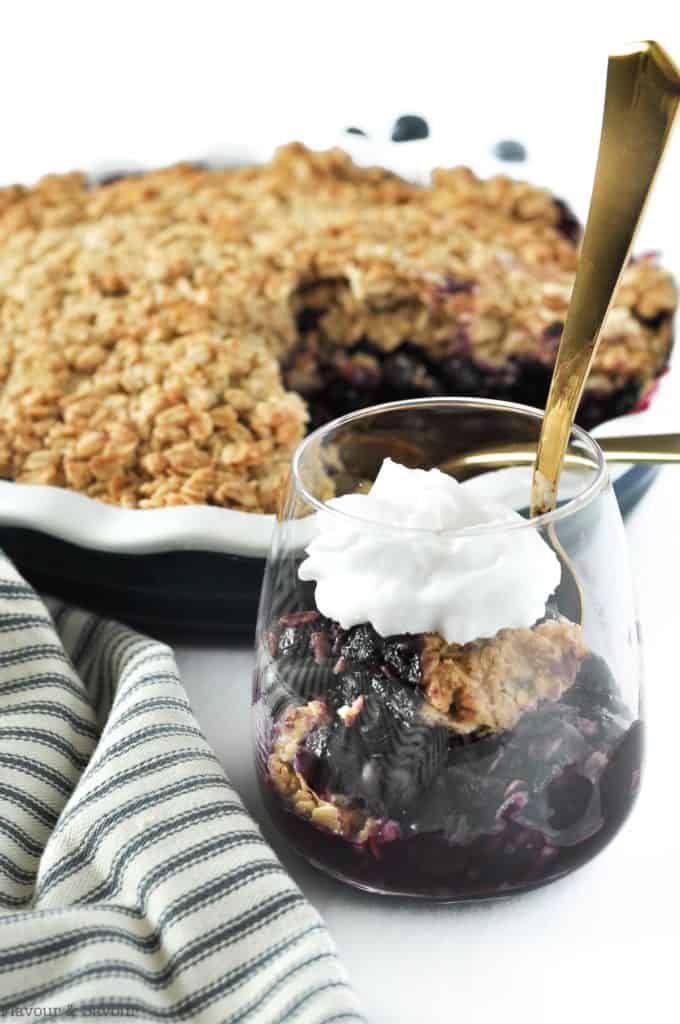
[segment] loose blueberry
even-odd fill
[[[120,170],[112,171],[100,177],[97,182],[101,186],[107,186],[127,178],[139,176],[140,171]]]
[[[454,356],[444,361],[442,368],[447,379],[455,387],[456,393],[463,395],[475,395],[481,393],[483,385],[483,371],[472,361],[465,358],[461,359]]]
[[[376,696],[386,712],[390,714],[397,724],[409,724],[414,721],[422,704],[422,697],[410,687],[403,686],[395,680],[388,679],[381,675],[371,677],[370,685],[371,691]]]
[[[407,391],[411,388],[417,373],[417,362],[407,354],[398,352],[387,357],[384,364],[384,376],[391,387],[398,391]]]
[[[542,335],[546,338],[559,338],[562,333],[564,325],[562,321],[554,321],[545,328]]]
[[[639,312],[634,311],[634,314],[641,323],[650,328],[656,330],[673,315],[671,311],[663,310],[653,316],[649,317],[642,316]]]
[[[381,382],[381,371],[376,360],[369,356],[359,355],[347,360],[341,368],[341,376],[359,391],[373,391],[378,388]]]
[[[476,282],[473,280],[464,280],[449,272],[445,277],[444,284],[440,286],[439,290],[445,294],[471,293],[476,289]]]
[[[545,327],[541,334],[540,341],[540,350],[546,360],[552,363],[556,356],[558,350],[563,329],[563,323],[560,321],[555,321]]]
[[[403,351],[399,351],[392,354],[385,359],[383,366],[383,377],[394,391],[407,396],[431,396],[441,393],[441,389],[429,371],[426,363]]]
[[[493,149],[493,153],[498,159],[509,162],[521,162],[527,159],[527,149],[522,143],[516,140],[506,139],[498,142]]]
[[[567,829],[574,825],[585,815],[593,793],[593,783],[587,778],[574,769],[568,768],[560,774],[554,778],[547,788],[548,803],[552,813],[548,820],[551,827],[557,830]]]
[[[276,662],[279,679],[286,688],[307,698],[323,695],[332,678],[330,623],[315,611],[287,613],[280,618],[276,628],[270,631],[266,638],[268,647]]]
[[[422,116],[410,114],[400,116],[395,122],[391,136],[392,141],[397,142],[411,141],[428,138],[429,134],[429,127],[427,122]]]
[[[360,696],[365,696],[371,692],[371,677],[370,672],[353,670],[339,674],[334,673],[335,677],[333,691],[328,695],[335,710],[344,705],[351,705]]]
[[[312,730],[305,738],[304,745],[302,749],[315,758],[320,759],[326,756],[331,729],[329,725],[325,724]]]
[[[311,784],[319,764],[319,758],[311,751],[302,746],[295,755],[293,762],[293,767],[296,772],[303,777],[308,784]]]
[[[363,624],[350,629],[341,650],[341,655],[349,665],[358,663],[364,666],[377,665],[381,659],[382,651],[382,640],[370,624]]]
[[[316,328],[323,313],[321,308],[310,306],[304,306],[297,315],[296,320],[298,332],[302,335],[307,334]]]
[[[581,225],[565,201],[555,197],[553,201],[559,215],[559,219],[556,226],[558,231],[566,238],[573,243],[577,244],[581,235]]]
[[[387,666],[394,671],[398,678],[415,686],[420,682],[421,674],[421,669],[419,649],[417,642],[409,638],[396,637],[385,640],[384,656]]]

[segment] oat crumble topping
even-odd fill
[[[434,709],[447,719],[452,730],[465,732],[480,729],[492,732],[512,729],[522,715],[543,700],[556,701],[573,684],[581,664],[590,652],[583,642],[580,626],[562,618],[543,622],[530,629],[502,629],[493,639],[472,641],[464,645],[449,644],[438,634],[427,634],[424,639],[421,684],[425,698]]]

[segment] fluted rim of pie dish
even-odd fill
[[[570,439],[578,440],[593,458],[593,477],[582,491],[560,504],[554,510],[538,515],[494,521],[461,528],[435,530],[425,527],[407,526],[397,523],[392,525],[362,517],[338,508],[311,493],[301,479],[301,464],[310,446],[323,441],[324,437],[350,424],[372,416],[416,408],[462,408],[518,414],[541,422],[545,411],[528,405],[501,400],[453,396],[447,397],[409,399],[375,405],[352,412],[329,422],[308,435],[295,450],[291,466],[291,484],[298,496],[311,507],[319,511],[370,526],[416,535],[444,535],[452,539],[510,532],[527,529],[543,529],[571,517],[588,506],[610,486],[610,477],[605,455],[595,439],[581,427],[573,424]]]

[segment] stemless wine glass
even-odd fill
[[[536,446],[542,413],[528,407],[486,400],[442,398],[392,403],[350,414],[310,434],[297,451],[274,533],[259,609],[253,708],[257,769],[266,805],[279,832],[309,861],[347,883],[376,892],[449,900],[479,899],[528,889],[558,878],[586,863],[609,843],[630,812],[639,785],[641,749],[639,640],[622,523],[602,452],[590,435],[574,427],[555,512],[529,519],[530,466],[489,471],[462,484],[475,495],[504,503],[522,515],[460,528],[444,536],[453,574],[464,564],[471,621],[490,593],[508,619],[497,632],[460,643],[414,628],[383,637],[370,621],[342,624],[321,613],[315,604],[315,584],[298,575],[308,545],[331,518],[349,514],[333,507],[333,497],[368,491],[386,457],[410,468],[445,468],[466,452],[517,442]],[[411,556],[442,539],[442,532],[352,517],[347,533],[364,553],[353,562],[359,607],[367,607],[380,570],[403,597],[403,623],[420,621],[419,592],[410,593],[400,574]],[[559,560],[560,582],[536,622],[517,627],[514,614],[535,568],[530,558],[522,562],[529,530],[552,548]],[[489,550],[512,552],[494,576],[488,577]],[[383,568],[370,564],[371,541],[379,531]],[[487,566],[483,589],[470,584],[477,564]],[[449,572],[445,558],[437,571]]]

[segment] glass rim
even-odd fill
[[[319,511],[333,514],[370,526],[416,534],[435,534],[451,537],[475,536],[529,528],[540,529],[569,518],[589,505],[609,484],[609,471],[604,453],[594,437],[575,423],[572,427],[570,438],[576,437],[594,457],[594,477],[584,489],[553,510],[537,516],[507,520],[500,520],[459,528],[436,530],[431,528],[390,524],[360,516],[339,509],[310,493],[300,477],[300,465],[308,447],[333,431],[372,415],[419,407],[444,408],[464,407],[472,409],[517,413],[540,422],[544,416],[544,410],[515,402],[483,398],[450,396],[444,397],[407,399],[375,405],[351,412],[322,425],[303,439],[294,453],[291,464],[292,487],[310,505]]]

